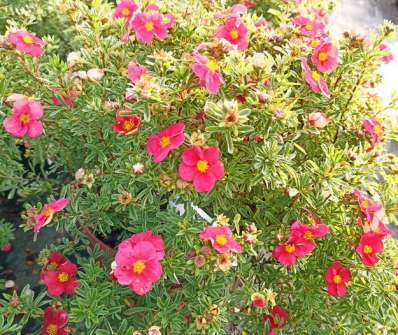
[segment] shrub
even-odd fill
[[[110,4],[97,0],[90,2],[65,0],[58,8],[59,21],[68,22],[67,33],[73,35],[73,51],[64,58],[55,39],[38,40],[23,27],[8,30],[0,62],[11,69],[3,89],[12,107],[2,105],[3,123],[2,148],[16,151],[12,136],[25,138],[29,145],[29,158],[63,177],[49,181],[40,176],[52,189],[44,204],[26,204],[24,228],[38,233],[49,224],[66,233],[62,243],[43,251],[40,258],[43,267],[41,279],[53,301],[44,312],[43,333],[122,334],[159,334],[159,326],[164,334],[321,334],[391,333],[398,327],[395,267],[397,245],[386,224],[396,222],[396,158],[386,153],[384,144],[393,139],[395,130],[387,114],[397,104],[395,97],[387,107],[369,89],[382,81],[378,71],[381,62],[392,60],[382,41],[392,37],[397,27],[387,21],[369,38],[347,33],[338,41],[329,36],[327,26],[328,3],[324,1],[270,1],[248,9],[241,5],[224,6],[222,1],[164,1],[157,6],[123,0],[114,10]]]

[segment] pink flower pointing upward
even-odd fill
[[[137,63],[131,62],[128,65],[128,77],[134,84],[139,81],[142,76],[148,73],[148,71],[146,67]]]
[[[301,29],[300,30],[300,31],[302,35],[315,37],[316,36],[321,35],[324,33],[324,29],[325,27],[323,23],[317,20],[311,20],[307,18],[302,16],[297,17],[293,19],[293,24]]]
[[[150,136],[147,142],[147,150],[154,158],[154,162],[158,163],[166,158],[170,152],[174,150],[180,146],[184,143],[185,137],[184,131],[185,127],[184,123],[178,122],[162,130],[158,133]]]
[[[237,46],[238,49],[242,51],[248,48],[248,31],[246,27],[243,22],[241,22],[239,18],[235,16],[231,16],[233,17],[228,18],[225,24],[219,27],[216,33],[216,36],[227,41],[233,45]]]
[[[17,50],[23,53],[31,55],[33,57],[38,57],[42,56],[43,52],[43,47],[45,42],[32,33],[24,31],[13,32],[8,34],[8,41],[14,45]]]
[[[138,8],[134,1],[130,0],[122,0],[116,7],[112,16],[114,18],[122,18],[126,20],[126,24],[128,24],[129,19],[130,20],[134,13]]]
[[[194,145],[188,148],[183,152],[181,161],[178,172],[181,179],[188,181],[192,181],[196,191],[199,192],[208,192],[212,190],[216,182],[224,176],[224,168],[223,164],[219,159],[219,150],[215,147],[210,147],[205,149]]]
[[[316,47],[312,55],[311,60],[313,64],[317,67],[318,71],[323,72],[327,72],[333,70],[337,67],[338,61],[338,49],[328,42],[326,42]]]
[[[231,229],[226,225],[219,227],[205,227],[200,234],[200,240],[209,240],[211,243],[214,249],[221,253],[227,253],[232,251],[240,253],[242,250],[241,246],[234,240]]]
[[[312,71],[310,68],[306,59],[302,59],[301,61],[301,65],[304,72],[304,76],[305,80],[310,87],[313,92],[317,93],[321,93],[327,97],[329,98],[330,96],[330,92],[326,82],[322,76],[316,71]]]
[[[199,79],[201,87],[206,87],[209,93],[213,94],[217,94],[223,81],[222,75],[219,71],[219,67],[218,63],[214,60],[197,54],[194,56],[196,63],[192,65],[192,70]]]
[[[163,23],[163,16],[158,13],[146,14],[148,13],[141,13],[136,15],[131,23],[131,27],[134,31],[138,40],[143,43],[147,44],[152,42],[153,38],[156,37],[160,39],[160,40],[164,40],[167,36],[167,30]]]
[[[24,99],[15,101],[12,111],[12,115],[4,119],[3,124],[4,127],[7,132],[16,137],[22,137],[26,135],[33,138],[40,136],[43,132],[43,126],[40,120],[43,114],[43,106],[38,102],[37,102]]]
[[[328,287],[328,291],[329,295],[341,297],[346,295],[347,291],[346,284],[351,281],[352,278],[350,270],[347,268],[343,267],[339,261],[335,261],[327,270],[325,276],[325,280]]]
[[[141,241],[133,246],[125,246],[118,249],[115,259],[116,267],[114,271],[114,275],[119,283],[122,285],[126,285],[138,295],[142,295],[148,292],[151,288],[152,284],[156,282],[160,279],[162,272],[162,268],[155,248],[153,244],[145,241]]]
[[[39,232],[41,228],[51,222],[54,216],[54,214],[60,211],[66,207],[69,203],[69,200],[66,198],[62,198],[60,199],[44,205],[41,211],[38,215],[35,216],[35,219],[34,232],[37,233]]]

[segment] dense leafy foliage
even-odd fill
[[[47,302],[56,310],[68,312],[69,323],[57,322],[58,329],[75,334],[156,334],[156,326],[165,334],[393,334],[398,328],[395,266],[398,254],[398,244],[389,236],[374,235],[377,243],[385,243],[378,262],[367,267],[364,260],[370,245],[362,243],[361,237],[397,220],[397,158],[385,152],[384,144],[396,138],[396,131],[387,113],[398,104],[396,96],[387,107],[370,89],[382,81],[377,69],[387,53],[379,46],[393,35],[396,27],[387,21],[369,39],[347,33],[338,42],[328,35],[326,13],[334,6],[326,1],[255,1],[247,12],[223,1],[163,1],[152,11],[174,16],[176,22],[146,44],[140,38],[137,20],[129,32],[124,19],[113,19],[114,5],[100,0],[57,1],[8,6],[0,21],[4,36],[15,31],[33,31],[46,42],[40,58],[21,52],[4,37],[0,42],[0,114],[5,126],[0,133],[0,189],[26,198],[23,229],[38,232],[48,224],[65,233],[62,242],[43,251],[39,261],[43,264],[42,280],[53,293],[62,284],[80,282],[71,294],[53,294],[51,303],[41,292],[35,300],[29,288],[1,299],[0,334],[20,333],[28,318],[40,318]],[[121,280],[113,263],[118,243],[149,229],[164,241],[161,280],[153,280],[151,290],[142,296],[133,292]],[[13,137],[6,120],[16,113],[18,100],[40,102],[44,109],[41,136]],[[311,248],[287,266],[274,251],[281,245],[289,255],[293,222],[297,220],[311,227],[328,226],[328,232],[305,244]],[[148,138],[177,122],[184,122],[185,142],[175,146],[160,163],[155,163],[156,155],[173,139],[159,134],[160,148],[149,150]],[[334,297],[325,281],[326,270],[338,259],[352,274],[343,297]],[[338,65],[325,72],[318,69],[323,56],[311,61],[315,49],[310,44],[317,39],[330,42],[338,49]],[[238,18],[247,29],[248,47],[239,50],[219,36],[228,28],[226,21]],[[62,264],[76,263],[78,267],[57,274],[69,275],[58,283],[51,282],[53,251],[63,253]],[[279,328],[266,317],[275,314],[275,305],[289,312],[286,326]],[[191,166],[192,150],[219,149],[217,160],[204,155]],[[226,227],[232,235],[217,233],[213,240],[202,233],[209,226]],[[197,182],[183,162],[202,173],[215,169]],[[220,253],[218,248],[235,244],[243,248]],[[323,26],[322,36],[309,34],[317,23]],[[45,321],[66,318],[46,311]],[[257,308],[254,293],[265,299],[265,306]],[[142,273],[142,263],[133,263],[133,272]],[[42,334],[48,334],[53,323],[44,323]],[[314,20],[300,26],[300,15]],[[209,79],[201,67],[204,63],[213,78]],[[144,1],[137,6],[144,12],[148,4]],[[203,186],[211,186],[209,192],[200,192]],[[115,249],[104,248],[100,239]],[[309,74],[304,59],[313,70]],[[143,25],[150,32],[155,27]]]

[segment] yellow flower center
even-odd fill
[[[217,244],[223,246],[227,243],[227,239],[225,235],[223,234],[219,234],[221,235],[216,235],[216,236],[215,240]]]
[[[209,60],[207,64],[207,68],[211,71],[216,71],[218,68],[218,64],[217,62],[213,60]]]
[[[319,61],[326,61],[328,58],[328,54],[325,52],[320,52],[318,56]]]
[[[154,28],[154,23],[151,21],[147,21],[149,22],[145,22],[144,26],[147,31],[152,31]]]
[[[130,9],[128,8],[123,8],[121,12],[122,16],[127,17],[130,15]]]
[[[21,114],[23,115],[20,115],[19,119],[22,124],[27,124],[31,121],[31,117],[30,116],[26,114]]]
[[[369,207],[369,203],[368,200],[363,200],[361,203],[361,207],[364,207],[362,208],[367,209]]]
[[[375,125],[374,128],[374,132],[375,134],[380,136],[381,135],[382,135],[383,130],[381,126],[379,125]]]
[[[205,160],[199,160],[196,165],[198,171],[204,173],[202,172],[206,172],[208,169],[208,162]]]
[[[64,283],[68,281],[69,279],[69,275],[65,272],[61,272],[58,276],[58,280],[59,282]]]
[[[288,253],[293,253],[296,249],[295,245],[291,244],[289,244],[285,246],[285,251]]]
[[[313,239],[313,235],[311,231],[306,231],[304,234],[304,238],[308,240],[312,240]]]
[[[365,254],[369,254],[373,252],[373,248],[371,246],[367,245],[365,245],[363,249],[363,251]]]
[[[144,271],[145,267],[145,263],[141,260],[139,260],[135,262],[134,263],[132,267],[133,272],[136,273],[140,274]]]
[[[125,121],[124,121],[123,125],[123,129],[127,131],[129,131],[134,128],[134,124],[131,120],[127,120]]]
[[[319,81],[321,78],[320,74],[318,72],[314,71],[312,71],[312,79],[316,81]]]
[[[342,277],[340,275],[336,274],[337,275],[334,275],[333,279],[333,283],[336,284],[340,284],[342,281]]]
[[[56,324],[51,324],[49,325],[48,325],[46,330],[47,330],[48,335],[57,335],[58,329],[58,328]]]
[[[28,44],[32,44],[33,42],[33,38],[29,36],[25,36],[22,38],[24,43]]]
[[[312,47],[316,47],[320,45],[320,41],[315,39],[316,40],[312,40],[310,44]]]
[[[160,146],[163,148],[167,147],[170,143],[170,137],[168,136],[163,136],[162,138],[161,136],[160,142]]]
[[[236,30],[234,29],[230,31],[230,37],[233,39],[237,39],[239,36],[239,32]]]
[[[308,23],[305,25],[305,29],[309,31],[312,31],[313,29],[314,28],[312,23]]]

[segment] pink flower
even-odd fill
[[[43,321],[41,335],[68,335],[69,333],[67,326],[69,318],[68,313],[61,309],[56,309],[52,307],[48,307],[44,310],[44,314]]]
[[[139,81],[142,76],[148,73],[148,71],[146,67],[137,63],[131,62],[128,65],[128,77],[134,84]]]
[[[308,241],[302,240],[297,240],[289,239],[287,243],[276,246],[272,252],[272,256],[278,260],[282,264],[287,267],[292,266],[296,261],[298,257],[304,256],[311,252],[309,248],[309,244]]]
[[[311,61],[317,67],[318,71],[322,72],[326,72],[334,70],[338,64],[338,49],[331,44],[330,42],[326,42],[316,47],[311,57]]]
[[[119,244],[118,248],[121,249],[126,247],[128,248],[132,248],[138,244],[140,242],[147,242],[151,244],[154,248],[156,252],[156,256],[158,260],[159,260],[163,259],[165,254],[164,247],[164,242],[160,236],[158,235],[154,235],[152,231],[148,230],[143,232],[137,233],[131,236],[130,238],[123,241]]]
[[[167,13],[163,15],[163,19],[162,23],[164,28],[168,30],[170,30],[175,25],[176,21],[176,19],[174,15],[169,13]]]
[[[141,120],[138,115],[132,114],[127,114],[132,112],[129,109],[123,110],[117,111],[116,116],[116,121],[113,125],[112,123],[112,128],[116,133],[127,136],[135,133],[138,132],[139,127],[141,122]]]
[[[130,20],[134,13],[138,8],[134,1],[130,0],[122,0],[116,7],[112,16],[114,18],[122,18],[126,20],[126,24],[128,24],[129,19]]]
[[[160,40],[164,40],[167,36],[167,30],[163,23],[163,16],[159,13],[154,12],[150,14],[146,13],[141,13],[137,14],[131,23],[131,27],[134,31],[138,40],[143,43],[147,44],[152,42],[153,38],[156,37],[160,39]]]
[[[17,50],[23,53],[31,55],[33,57],[38,57],[42,56],[43,52],[43,47],[45,42],[32,33],[23,31],[13,32],[8,34],[8,41],[14,45]]]
[[[291,227],[289,236],[289,240],[294,241],[300,241],[300,244],[306,248],[306,253],[312,252],[315,248],[315,244],[314,239],[324,237],[329,231],[329,227],[324,224],[318,224],[313,226],[309,226],[300,222],[301,221],[295,221]]]
[[[183,152],[181,161],[178,172],[180,177],[185,181],[192,181],[196,191],[199,192],[208,192],[212,190],[216,182],[224,176],[224,168],[223,164],[219,159],[220,154],[218,148],[214,147],[202,148],[194,145],[188,148]]]
[[[394,56],[391,51],[389,47],[385,44],[381,44],[379,48],[381,50],[379,51],[384,51],[384,56],[381,58],[384,63],[387,64],[393,61],[394,60]]]
[[[220,253],[227,253],[232,251],[235,252],[240,253],[242,250],[241,246],[234,240],[231,230],[228,225],[224,225],[220,227],[215,227],[209,226],[202,230],[200,234],[200,240],[209,240],[211,243],[213,248]]]
[[[43,134],[43,126],[40,120],[43,114],[43,106],[39,102],[31,101],[24,99],[15,101],[12,111],[12,115],[4,119],[3,124],[4,127],[7,132],[16,137],[22,137],[26,135],[32,138],[35,138]]]
[[[255,27],[260,27],[264,26],[267,27],[268,30],[271,30],[272,29],[272,25],[263,17],[260,17],[255,23]]]
[[[233,45],[237,46],[238,49],[242,51],[248,48],[248,31],[246,27],[243,22],[241,22],[239,18],[234,16],[227,19],[226,23],[218,28],[216,34],[218,38],[224,39]]]
[[[351,281],[352,278],[350,270],[347,268],[343,267],[339,261],[335,261],[327,270],[325,274],[325,280],[327,284],[328,290],[329,295],[334,296],[342,297],[342,296],[346,295],[347,291],[346,284]]]
[[[373,217],[375,213],[380,211],[383,210],[383,205],[379,203],[377,203],[370,198],[364,196],[358,189],[354,189],[353,192],[354,195],[357,199],[359,205],[362,212],[366,217],[369,222],[373,221]]]
[[[69,204],[69,200],[66,198],[62,198],[60,199],[44,205],[41,211],[38,215],[35,216],[35,222],[34,229],[33,229],[35,233],[38,233],[42,227],[46,225],[51,222],[54,216],[54,214],[62,210]]]
[[[327,97],[329,98],[330,96],[330,92],[326,82],[320,74],[316,71],[312,71],[310,68],[306,59],[302,59],[301,62],[301,66],[304,72],[304,77],[306,81],[310,87],[313,92],[317,93],[321,93]]]
[[[384,250],[383,236],[373,232],[369,232],[362,235],[359,244],[356,249],[357,252],[360,256],[364,264],[369,267],[374,266],[379,260],[377,254]]]
[[[41,276],[42,281],[44,282],[48,289],[49,294],[53,296],[59,296],[64,293],[70,295],[74,294],[75,290],[79,285],[79,281],[75,278],[77,271],[77,266],[68,260],[58,266],[56,270],[45,271]]]
[[[183,122],[178,122],[166,128],[157,133],[150,136],[147,142],[147,150],[154,158],[154,162],[158,163],[162,161],[167,157],[169,153],[177,148],[183,144],[185,139],[185,135],[184,132],[185,126]]]
[[[324,29],[325,27],[323,23],[317,20],[311,20],[305,17],[301,16],[298,16],[293,19],[293,24],[301,29],[300,30],[300,31],[302,35],[315,37],[324,33]]]
[[[317,128],[321,128],[319,129],[326,127],[329,122],[329,121],[325,113],[319,112],[312,112],[314,113],[310,113],[308,117],[308,121],[311,127]]]
[[[381,140],[381,139],[383,135],[383,129],[381,124],[377,119],[373,118],[368,118],[364,120],[363,121],[362,125],[368,135],[370,136],[371,140],[372,148],[373,148],[382,141]]]
[[[134,235],[128,240],[122,242],[119,246],[115,257],[116,267],[113,273],[119,284],[129,286],[129,288],[137,294],[142,295],[146,293],[151,289],[152,285],[160,279],[162,272],[162,267],[160,261],[164,256],[163,241],[157,236],[153,236],[151,231],[135,235]]]
[[[220,87],[223,82],[223,77],[219,71],[219,67],[218,63],[214,60],[197,54],[194,56],[196,63],[192,65],[192,70],[199,79],[201,83],[199,83],[202,87],[206,87],[209,93],[214,94],[218,94]]]

